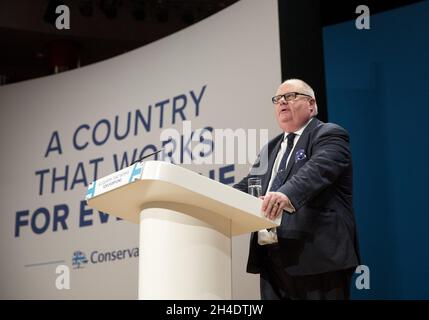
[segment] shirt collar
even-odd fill
[[[297,136],[303,135],[302,134],[303,132],[308,125],[313,119],[313,118],[314,117],[310,118],[304,126],[300,129],[294,132]],[[286,139],[289,133],[288,132],[284,132],[284,136],[283,140],[287,140]]]

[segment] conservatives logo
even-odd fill
[[[115,250],[111,251],[102,251],[96,250],[92,251],[90,255],[88,260],[85,254],[81,251],[74,251],[72,258],[72,265],[74,269],[82,269],[85,264],[89,263],[93,264],[97,264],[116,261],[121,260],[133,258],[137,258],[139,255],[139,248],[135,246],[135,248]]]
[[[75,251],[73,254],[72,261],[72,265],[74,269],[78,269],[83,268],[83,265],[88,263],[88,260],[85,255],[82,251]]]

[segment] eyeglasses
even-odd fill
[[[273,104],[278,104],[283,96],[284,100],[288,102],[293,100],[296,99],[297,95],[307,96],[308,97],[313,98],[309,95],[296,92],[291,92],[281,95],[279,95],[272,97],[272,100]]]

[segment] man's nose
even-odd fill
[[[283,97],[281,97],[279,101],[280,105],[285,105],[289,102]]]

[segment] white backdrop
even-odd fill
[[[90,210],[84,203],[87,184],[118,169],[125,152],[131,158],[134,149],[136,158],[161,147],[160,134],[163,129],[176,128],[182,132],[182,120],[190,120],[194,129],[206,127],[219,128],[266,128],[271,138],[278,132],[270,99],[281,80],[277,1],[242,0],[219,13],[182,31],[149,45],[109,60],[62,74],[0,87],[1,190],[0,235],[0,298],[97,299],[137,299],[137,266],[138,226]],[[249,235],[234,238],[233,245],[233,298],[238,299],[259,299],[257,276],[245,273]],[[238,180],[248,171],[249,165],[189,165],[191,169],[208,176],[213,169],[215,179],[219,181],[219,169],[224,167],[227,184]],[[60,263],[70,267],[70,290],[58,290],[55,285],[56,277],[55,269]],[[73,264],[73,256],[87,258],[87,263]]]

